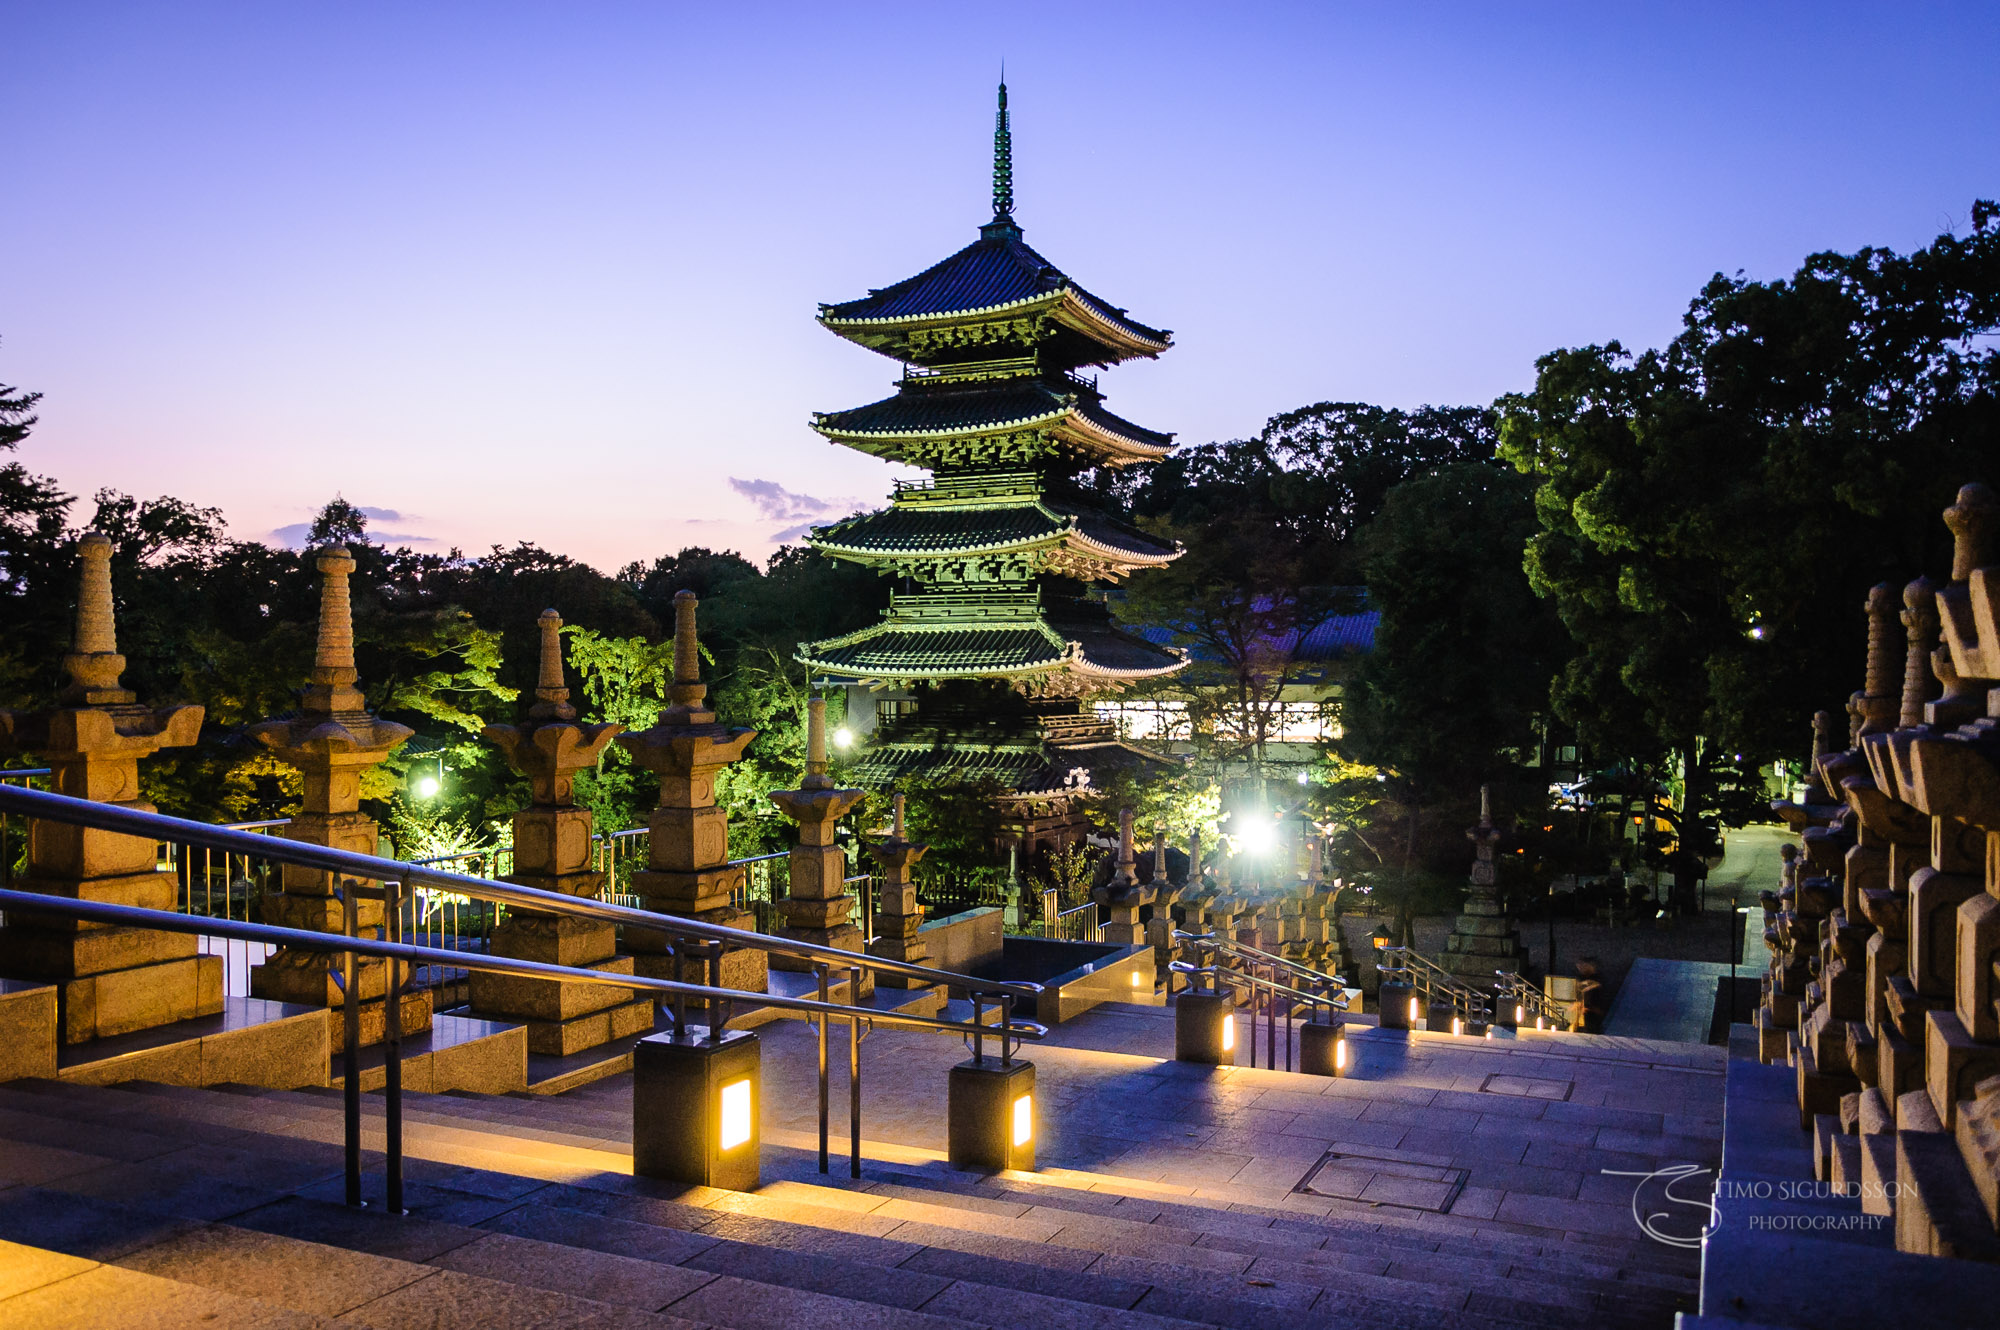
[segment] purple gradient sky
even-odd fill
[[[1114,410],[1191,442],[1250,434],[1272,413],[1322,399],[1467,404],[1526,386],[1540,352],[1610,338],[1648,346],[1672,337],[1687,300],[1713,271],[1782,276],[1813,249],[1920,245],[2000,189],[1991,116],[2000,9],[1977,4],[1191,5],[61,4],[0,3],[9,54],[0,90],[7,182],[0,208],[0,380],[47,394],[22,460],[86,495],[100,486],[221,506],[245,539],[301,522],[334,493],[390,513],[378,528],[472,549],[526,538],[607,568],[697,542],[766,554],[773,534],[884,494],[891,469],[822,442],[807,416],[886,395],[896,367],[818,329],[814,307],[904,278],[972,239],[987,210],[992,81],[1004,55],[1015,109],[1018,215],[1032,244],[1098,293],[1177,333],[1175,352],[1105,376]]]

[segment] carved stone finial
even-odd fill
[[[1856,738],[1894,730],[1900,707],[1900,690],[1897,679],[1896,640],[1899,621],[1899,592],[1887,582],[1871,588],[1866,603],[1868,639],[1864,690],[1856,696],[1859,720]]]
[[[1939,619],[1936,601],[1937,584],[1926,577],[1919,577],[1905,586],[1901,619],[1906,635],[1906,662],[1898,726],[1906,728],[1924,724],[1925,704],[1936,696],[1935,679],[1930,666],[1930,656],[1938,641]]]
[[[706,689],[700,680],[699,657],[696,628],[696,612],[698,599],[692,591],[683,590],[676,593],[673,601],[675,614],[674,679],[670,692],[671,700],[678,705],[692,708],[699,707],[706,695]]]
[[[1492,828],[1490,802],[1490,793],[1489,786],[1482,784],[1480,791],[1480,818],[1479,825],[1483,830]]]
[[[72,650],[62,662],[71,682],[62,691],[62,701],[87,705],[121,705],[135,702],[136,694],[119,686],[126,660],[117,650],[114,606],[110,574],[111,540],[93,531],[82,536],[78,549],[80,577]]]
[[[2000,501],[1989,486],[1973,481],[1961,487],[1953,505],[1945,510],[1943,516],[1954,537],[1954,554],[1951,581],[1966,582],[1975,568],[1992,565],[1995,561],[1995,537],[2000,534]]]
[[[1156,824],[1154,852],[1153,878],[1155,882],[1165,884],[1167,870],[1166,843],[1166,828],[1164,823]]]
[[[813,696],[807,703],[807,746],[806,773],[800,788],[808,790],[832,788],[833,782],[828,773],[826,724],[825,719],[825,699]]]
[[[905,808],[906,796],[899,792],[893,796],[893,804],[892,837],[897,841],[903,841],[905,837]]]
[[[1134,843],[1134,832],[1135,812],[1131,807],[1121,808],[1119,815],[1119,834],[1117,868],[1120,874],[1129,877],[1135,864]]]
[[[348,579],[357,564],[345,546],[334,546],[322,551],[314,562],[323,579],[316,654],[313,678],[316,683],[352,683],[358,676],[354,662],[352,623]]]
[[[544,610],[538,619],[540,642],[538,681],[535,693],[536,701],[530,708],[530,719],[563,722],[573,721],[577,715],[576,709],[569,703],[569,691],[566,687],[559,632],[563,622],[554,608]]]
[[[314,562],[322,577],[316,656],[309,683],[301,698],[304,712],[329,714],[359,712],[366,706],[364,696],[353,686],[359,676],[355,666],[351,605],[348,581],[357,564],[345,546],[331,546],[319,552]]]
[[[1839,717],[1833,710],[1823,709],[1814,713],[1813,726],[1812,759],[1809,770],[1817,772],[1820,758],[1840,750],[1839,737]]]

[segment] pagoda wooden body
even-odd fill
[[[881,622],[853,634],[801,646],[800,657],[818,678],[858,685],[920,687],[931,716],[880,733],[855,774],[863,784],[885,786],[905,777],[957,777],[1005,790],[1023,823],[1082,824],[1070,805],[1095,770],[1147,759],[1087,712],[1084,698],[1179,670],[1185,659],[1119,629],[1091,588],[1173,560],[1180,550],[1108,515],[1077,482],[1078,472],[1157,459],[1171,452],[1172,437],[1112,415],[1086,368],[1157,356],[1172,340],[1083,289],[1026,244],[1012,214],[1011,149],[1003,84],[996,136],[994,216],[975,243],[917,276],[855,301],[821,307],[823,327],[906,366],[895,395],[863,407],[817,415],[814,428],[835,443],[932,472],[930,482],[898,485],[890,509],[816,530],[810,540],[818,551],[905,579]],[[1008,689],[1037,703],[1032,710],[1005,707],[995,699]]]

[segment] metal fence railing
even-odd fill
[[[279,865],[267,857],[238,851],[186,846],[176,841],[162,841],[156,848],[156,867],[174,874],[178,883],[176,910],[182,914],[226,921],[261,922],[264,895],[280,890]],[[224,963],[223,994],[234,997],[249,996],[251,970],[268,959],[272,949],[268,944],[207,934],[198,936],[199,954],[221,956]],[[269,838],[292,821],[283,818],[228,824],[228,829]]]
[[[27,850],[25,824],[4,812],[0,812],[0,887],[12,887],[18,866],[24,864]],[[0,785],[15,785],[32,789],[36,781],[53,775],[50,768],[15,768],[0,770]]]
[[[1043,936],[1061,940],[1095,942],[1103,942],[1103,926],[1097,904],[1088,900],[1067,910],[1051,908],[1053,891],[1044,895]]]

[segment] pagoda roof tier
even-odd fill
[[[842,637],[802,645],[797,656],[809,669],[854,680],[907,683],[957,678],[996,678],[1042,696],[1073,696],[1120,689],[1134,682],[1171,673],[1185,666],[1185,654],[1150,644],[1113,626],[1107,619],[1058,617],[1045,611],[1034,592],[895,595],[881,623]]]
[[[857,300],[820,306],[820,322],[835,333],[884,354],[919,363],[963,355],[968,348],[1003,343],[1030,345],[1055,338],[1066,342],[1064,358],[1076,364],[1110,364],[1136,357],[1154,357],[1171,346],[1171,332],[1143,325],[1081,287],[1021,240],[1019,228],[1006,219],[981,227],[981,239],[921,273]]]
[[[1104,409],[1084,386],[1058,388],[1042,378],[1019,378],[990,385],[920,388],[916,379],[894,396],[851,410],[816,414],[812,427],[831,440],[885,459],[929,467],[960,453],[982,457],[990,451],[996,460],[1027,461],[1036,453],[1065,449],[1091,462],[1118,465],[1161,458],[1173,449],[1173,436],[1136,425]]]
[[[962,502],[912,503],[908,499],[925,491],[911,490],[900,494],[896,507],[815,530],[808,538],[814,548],[832,557],[904,567],[929,560],[962,560],[977,556],[1008,556],[1026,560],[1029,576],[1047,572],[1080,580],[1119,579],[1143,567],[1164,565],[1180,555],[1180,545],[1161,541],[1092,509],[1032,496],[1005,506]]]

